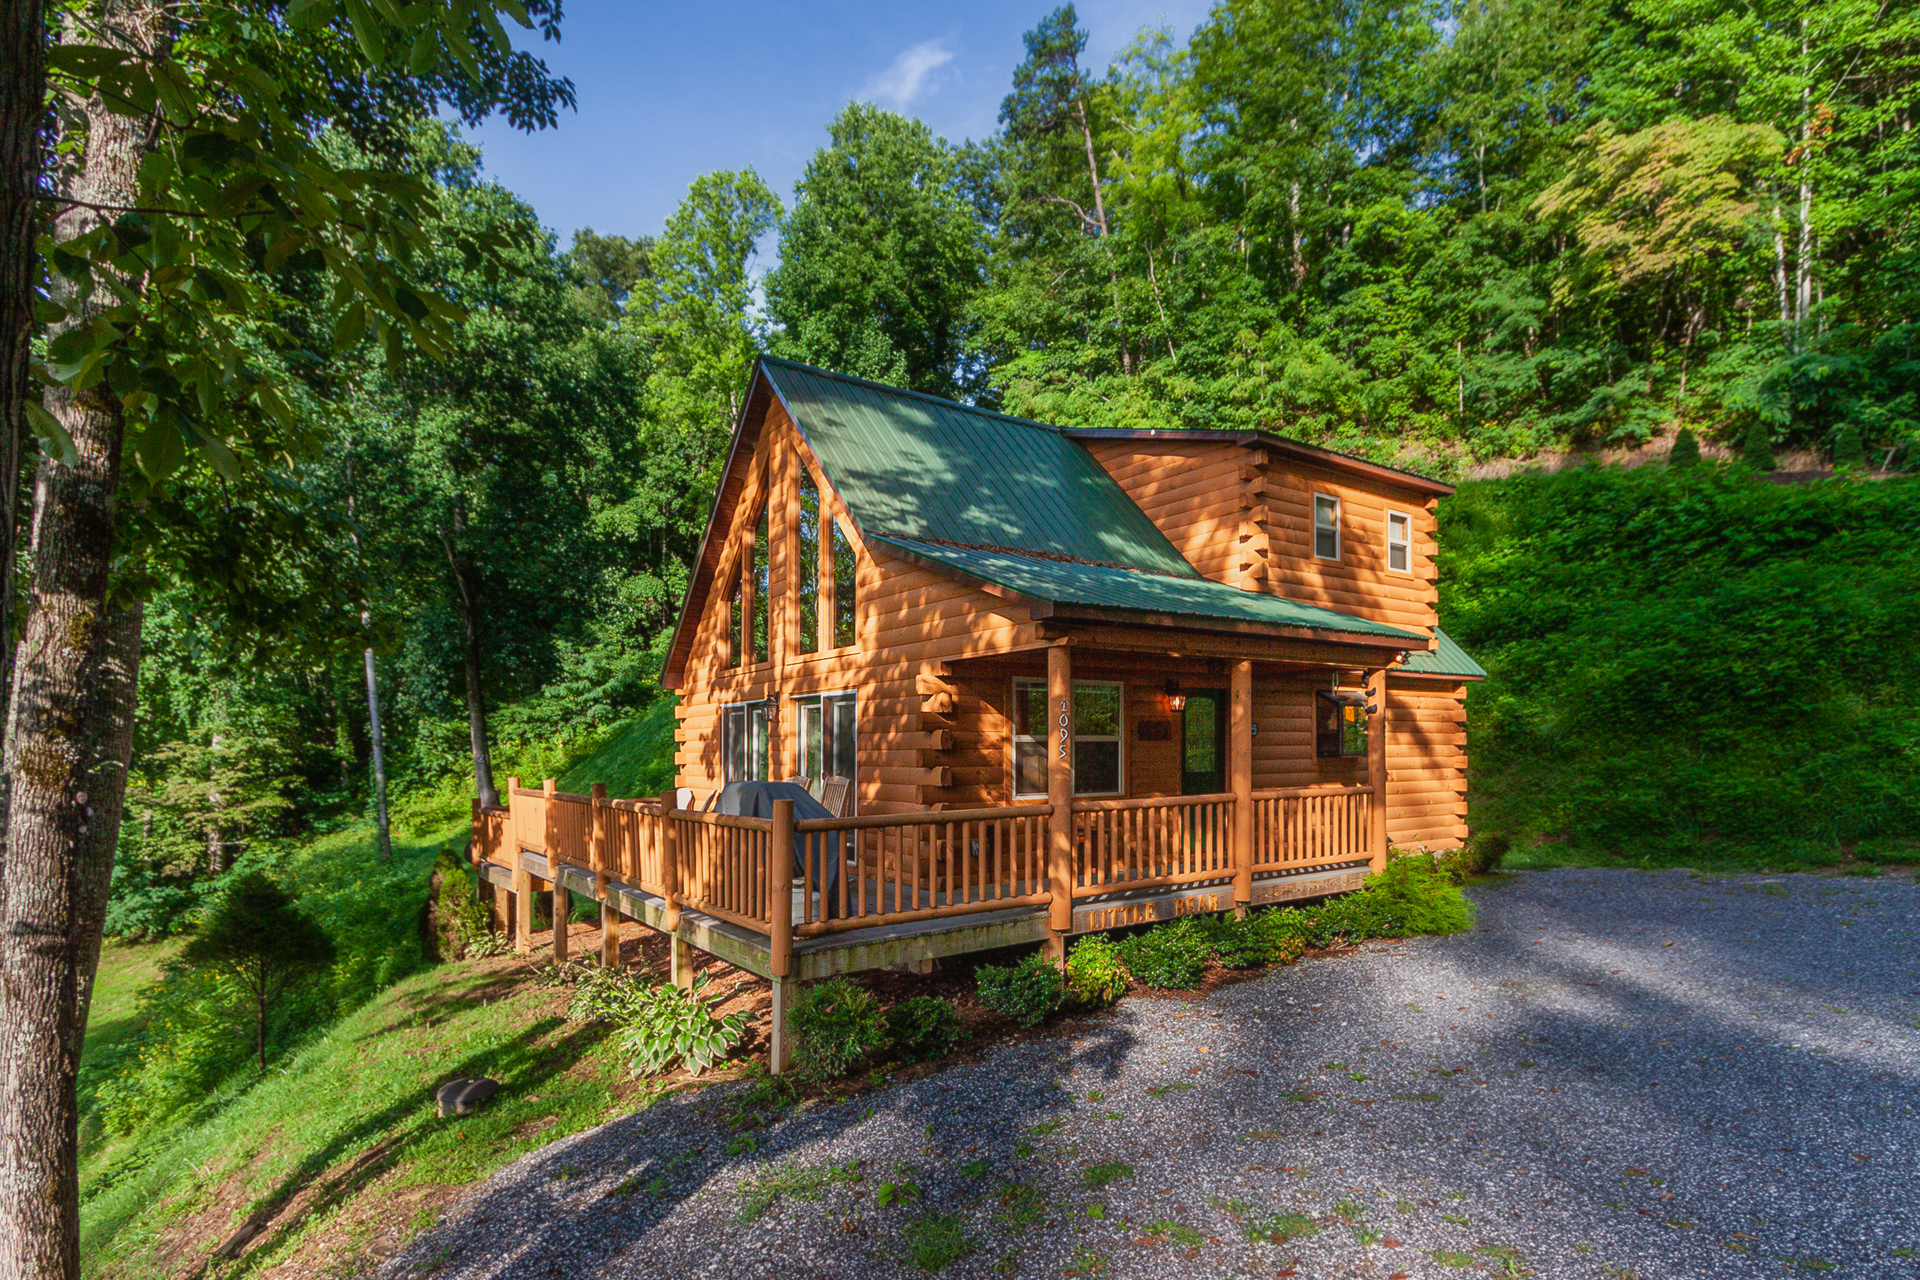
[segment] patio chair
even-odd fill
[[[851,789],[851,779],[843,776],[829,776],[823,780],[818,798],[823,806],[836,817],[846,816],[852,798]]]

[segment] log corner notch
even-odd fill
[[[922,697],[922,714],[948,716],[955,710],[958,689],[945,678],[950,672],[944,663],[935,664],[916,674],[915,681],[916,693]]]

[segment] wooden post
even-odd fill
[[[1386,868],[1388,847],[1387,826],[1387,728],[1386,675],[1383,669],[1369,672],[1366,683],[1368,707],[1374,710],[1368,716],[1368,784],[1372,791],[1369,842],[1371,870],[1377,874]]]
[[[681,913],[679,899],[680,880],[677,856],[676,831],[672,816],[677,808],[677,789],[670,788],[661,795],[662,820],[661,845],[662,880],[664,901],[662,928],[669,936],[669,977],[674,986],[683,990],[691,989],[692,977],[690,950],[677,933]]]
[[[769,970],[773,987],[772,1033],[770,1071],[780,1075],[787,1068],[791,1054],[791,1045],[786,1024],[791,968],[793,918],[794,806],[793,800],[774,800],[768,856],[767,883],[770,913],[770,951]]]
[[[1229,780],[1234,799],[1232,846],[1234,873],[1233,890],[1236,918],[1246,918],[1252,899],[1253,863],[1252,737],[1252,681],[1251,660],[1235,661],[1231,674],[1229,734]]]
[[[562,884],[559,877],[559,850],[555,847],[556,841],[545,839],[551,879],[552,952],[555,965],[564,964],[568,959],[568,928],[570,913],[570,893]],[[546,829],[549,834],[554,830],[557,784],[555,779],[544,779],[542,788],[546,798]]]
[[[1072,923],[1073,835],[1072,795],[1073,791],[1072,698],[1071,648],[1065,644],[1056,644],[1048,648],[1047,701],[1048,733],[1048,801],[1052,808],[1048,829],[1048,878],[1051,897],[1049,920],[1050,931],[1049,950],[1056,961],[1064,962],[1066,938]]]
[[[619,913],[614,907],[609,890],[608,857],[608,825],[610,821],[605,784],[596,782],[590,785],[591,808],[590,815],[591,858],[596,880],[596,893],[600,906],[600,962],[604,967],[617,968],[620,963],[619,940]]]
[[[532,877],[525,867],[518,832],[517,809],[520,780],[517,776],[508,779],[508,838],[512,847],[515,949],[520,955],[530,952],[530,936],[532,929]]]

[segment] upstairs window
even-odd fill
[[[743,658],[744,577],[736,573],[733,578],[732,590],[728,605],[726,665],[731,668],[741,666]]]
[[[753,661],[760,664],[769,660],[769,611],[770,599],[769,521],[767,509],[763,504],[755,528],[752,562],[752,631]]]
[[[797,605],[799,634],[796,638],[795,651],[804,654],[817,652],[820,647],[821,546],[820,497],[818,488],[803,463],[799,468],[798,497],[794,545],[795,552],[794,585]]]
[[[1341,545],[1339,517],[1340,511],[1340,500],[1335,496],[1315,493],[1314,498],[1314,557],[1336,561],[1340,559]]]
[[[851,647],[857,643],[856,613],[856,561],[854,551],[838,520],[829,518],[831,571],[833,587],[833,642],[835,647]]]
[[[1387,563],[1390,571],[1411,573],[1411,516],[1405,513],[1390,510],[1387,514]]]
[[[1077,681],[1073,682],[1072,735],[1073,794],[1080,796],[1109,796],[1123,793],[1123,687],[1117,682]],[[1050,744],[1058,739],[1057,712],[1049,709],[1045,680],[1021,678],[1014,686],[1014,790],[1017,798],[1046,795]]]

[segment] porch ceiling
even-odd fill
[[[872,539],[921,563],[998,591],[1056,607],[1045,615],[1065,618],[1076,611],[1089,611],[1087,617],[1123,622],[1131,615],[1143,622],[1160,619],[1197,623],[1229,624],[1238,629],[1326,633],[1406,642],[1408,648],[1425,650],[1429,640],[1418,633],[1266,593],[1250,591],[1201,578],[1174,577],[1073,561],[1041,558],[888,535],[868,535]]]

